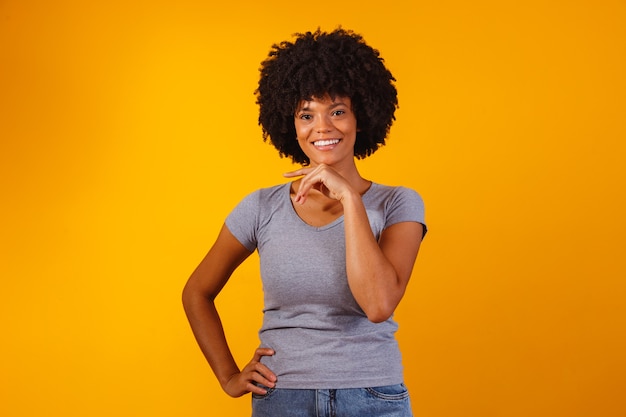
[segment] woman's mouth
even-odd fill
[[[326,140],[320,140],[313,142],[313,145],[316,147],[321,148],[330,146],[338,144],[341,141],[338,139],[330,139]]]

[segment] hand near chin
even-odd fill
[[[267,348],[258,348],[255,353],[252,359],[239,373],[232,375],[228,381],[223,386],[224,391],[232,397],[239,397],[249,392],[261,395],[266,394],[266,389],[255,384],[260,384],[266,387],[273,388],[277,380],[276,375],[266,366],[260,362],[261,357],[266,356],[273,356],[274,350]]]
[[[327,197],[333,199],[341,201],[346,194],[352,191],[348,182],[339,173],[329,166],[324,164],[321,164],[315,167],[309,167],[303,168],[283,174],[287,178],[302,176],[299,187],[294,199],[294,202],[301,204],[305,203],[309,192],[313,189],[319,191]]]

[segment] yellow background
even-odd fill
[[[626,416],[626,274],[624,189],[626,146],[626,3],[622,1],[468,1],[344,2],[244,1],[0,0],[0,257],[0,416],[247,416],[250,398],[230,399],[220,390],[193,339],[181,309],[180,290],[210,245],[227,213],[247,192],[284,181],[281,174],[293,167],[261,139],[254,96],[259,64],[272,45],[295,32],[344,26],[360,33],[381,52],[398,81],[400,108],[387,146],[359,165],[364,175],[379,182],[412,186],[425,198],[429,228],[407,295],[397,313],[406,374],[417,417]],[[244,364],[256,346],[261,304],[256,259],[252,258],[235,275],[218,300],[235,356]]]

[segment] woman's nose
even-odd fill
[[[321,133],[326,132],[328,132],[333,129],[331,127],[332,125],[328,119],[324,117],[320,117],[316,126],[316,132]]]

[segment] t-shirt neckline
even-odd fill
[[[324,225],[320,226],[314,226],[308,223],[303,219],[300,216],[297,212],[291,199],[291,188],[292,182],[287,182],[285,185],[286,196],[292,215],[302,224],[307,227],[317,231],[323,231],[334,227],[344,222],[344,214],[342,214],[338,217],[332,221]],[[370,186],[361,197],[365,200],[370,192],[377,184],[372,180]]]

